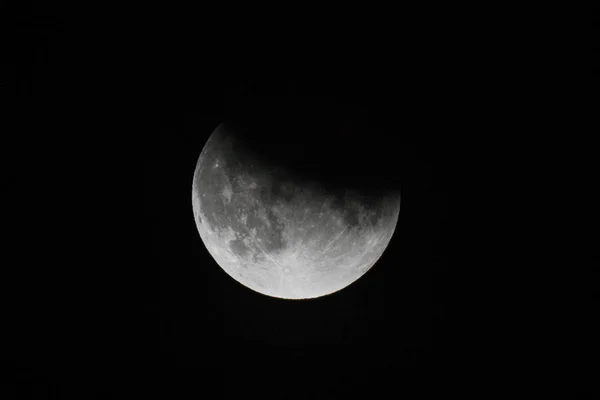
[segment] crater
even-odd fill
[[[262,264],[266,261],[266,257],[262,252],[258,252],[256,251],[252,253],[252,261],[257,264]]]
[[[233,193],[231,188],[229,185],[225,185],[225,186],[222,191],[222,196],[225,198],[226,202],[227,203],[228,203],[232,200],[231,199]]]
[[[368,219],[369,223],[373,226],[375,226],[379,223],[382,218],[382,213],[381,209],[377,209],[369,213],[369,217]]]

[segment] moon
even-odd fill
[[[196,226],[203,243],[218,265],[232,278],[246,287],[264,295],[286,299],[311,299],[331,294],[347,287],[366,273],[382,255],[395,231],[400,209],[400,194],[394,193],[375,196],[348,189],[332,190],[315,176],[301,176],[248,149],[233,128],[222,123],[214,131],[203,148],[197,162],[192,185],[192,205]]]

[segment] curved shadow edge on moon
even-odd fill
[[[277,171],[265,170],[257,160],[248,160],[242,149],[235,148],[235,138],[220,127],[212,135],[201,152],[194,175],[192,187],[192,203],[196,225],[203,242],[210,254],[226,273],[241,284],[264,295],[287,299],[305,299],[321,297],[343,289],[364,275],[380,258],[388,245],[395,230],[400,209],[400,196],[396,194],[366,201],[358,194],[349,192],[341,196],[328,193],[316,183],[311,187],[296,184],[292,178]]]

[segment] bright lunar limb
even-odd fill
[[[264,295],[288,299],[316,298],[339,291],[358,279],[376,263],[383,253],[395,230],[400,208],[400,196],[396,192],[374,198],[350,190],[332,193],[316,181],[297,181],[292,174],[262,162],[256,154],[246,151],[230,128],[221,124],[211,136],[200,154],[194,175],[192,189],[192,202],[196,225],[203,242],[211,255],[225,272],[241,284]]]

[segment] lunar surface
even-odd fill
[[[320,297],[343,289],[358,279],[374,265],[384,252],[395,230],[400,208],[400,194],[371,197],[349,190],[332,192],[317,180],[295,179],[294,174],[270,164],[247,150],[227,126],[221,124],[213,133],[201,152],[193,178],[192,201],[196,225],[204,245],[217,263],[229,276],[250,289],[265,295],[288,299],[304,299]]]

